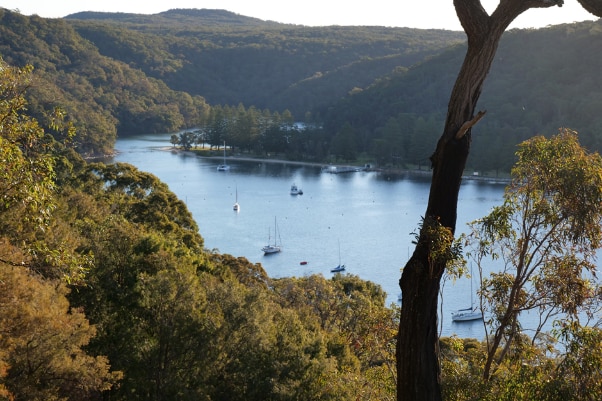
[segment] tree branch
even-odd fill
[[[1,258],[0,259],[0,263],[6,264],[6,265],[15,267],[22,266],[26,266],[25,262],[15,262]]]
[[[489,16],[479,0],[454,0],[454,6],[459,20],[468,37],[482,33],[482,27],[488,24]]]
[[[482,117],[486,114],[486,111],[479,111],[475,117],[470,120],[465,122],[460,128],[456,134],[454,139],[460,139],[465,135],[467,131],[479,122]]]
[[[585,10],[598,17],[602,18],[602,0],[577,0],[582,6]]]
[[[484,34],[488,29],[491,23],[498,25],[504,30],[514,19],[527,10],[531,8],[547,8],[555,6],[563,7],[564,0],[500,0],[496,9],[490,17],[483,7],[480,0],[454,0],[453,2],[459,20],[469,39],[474,36]],[[602,12],[602,0],[578,0],[586,10],[599,17]]]

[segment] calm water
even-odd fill
[[[118,154],[113,161],[129,163],[160,178],[180,199],[184,200],[199,226],[207,248],[237,256],[243,256],[252,262],[261,264],[271,277],[302,276],[312,274],[331,276],[330,269],[339,264],[339,243],[341,262],[347,266],[346,272],[380,284],[388,295],[387,304],[398,301],[400,271],[413,249],[411,241],[425,210],[430,183],[429,178],[413,175],[392,177],[372,172],[337,174],[322,173],[320,168],[280,163],[254,162],[227,160],[231,168],[228,172],[217,172],[221,160],[168,151],[170,134],[118,139],[116,146]],[[500,204],[504,188],[502,184],[468,181],[461,187],[457,228],[458,232],[464,231],[468,222],[487,214],[492,206]],[[470,281],[465,279],[444,286],[442,335],[483,338],[482,322],[451,323],[450,311],[470,305]],[[284,251],[264,257],[261,247],[268,243],[268,235],[274,236],[276,219]],[[289,190],[294,182],[305,192],[300,196],[291,196]],[[240,212],[232,211],[237,191]]]

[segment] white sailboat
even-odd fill
[[[339,265],[334,268],[330,270],[333,273],[345,271],[346,268],[344,264],[341,263],[340,244],[340,240],[339,243]]]
[[[270,230],[268,233],[268,243],[266,246],[262,247],[262,251],[263,251],[265,255],[281,252],[281,240],[279,245],[278,241],[277,243],[277,238],[279,238],[278,225],[277,227],[276,217],[275,219],[275,228],[274,243],[272,244],[270,243],[271,239],[270,234]]]
[[[230,168],[230,166],[226,164],[226,144],[224,140],[223,160],[223,164],[218,165],[217,170],[218,171],[228,171]]]
[[[233,206],[233,210],[237,212],[240,211],[240,204],[238,203],[237,188],[236,186],[236,198],[235,202]]]
[[[479,308],[474,306],[473,298],[472,277],[472,264],[471,266],[471,306],[467,308],[460,309],[452,312],[452,321],[457,322],[470,321],[479,320],[483,318],[483,314]]]

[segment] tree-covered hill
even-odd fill
[[[23,95],[31,86],[31,68],[15,68],[0,60],[0,150],[4,163],[0,175],[0,298],[0,400],[111,400],[118,401],[195,400],[223,400],[234,401],[295,400],[386,401],[396,398],[395,348],[399,307],[384,305],[386,295],[378,285],[347,275],[269,278],[261,266],[245,259],[205,249],[197,225],[186,206],[156,177],[126,164],[88,163],[71,148],[72,127],[57,115],[55,129],[64,134],[65,141],[55,142],[36,121],[26,114],[27,102]],[[447,399],[599,400],[601,394],[602,332],[598,326],[582,326],[575,320],[558,325],[555,335],[516,335],[500,360],[497,373],[483,381],[483,362],[487,357],[488,343],[475,339],[446,338],[441,341],[442,388]],[[568,294],[566,282],[546,275],[534,286],[537,298],[557,295],[550,304],[566,307],[579,316],[576,306],[585,299],[599,299],[599,292],[587,281],[571,279]],[[551,270],[573,277],[586,267],[571,258],[561,264],[555,259]],[[509,273],[490,281],[500,295],[489,299],[491,307],[503,300]],[[600,159],[579,157],[579,152],[560,152],[583,163]],[[558,171],[572,187],[580,181]],[[537,218],[538,226],[549,228],[549,224]],[[570,169],[580,165],[559,161]],[[578,301],[565,295],[578,294]],[[553,288],[549,294],[540,287]],[[563,208],[553,210],[564,215]]]
[[[56,106],[63,107],[78,129],[79,152],[86,155],[111,152],[116,136],[139,132],[170,132],[189,127],[219,125],[217,106],[252,109],[257,121],[264,112],[284,113],[298,121],[311,119],[322,132],[305,133],[303,142],[281,152],[314,160],[351,159],[362,157],[381,166],[426,165],[441,130],[452,85],[466,49],[462,32],[375,27],[307,27],[254,19],[221,10],[173,10],[153,15],[82,12],[60,20],[29,17],[5,10],[0,13],[0,55],[12,66],[34,65],[37,80],[29,92],[30,113],[46,125],[46,114]],[[602,148],[601,126],[597,117],[601,98],[600,57],[601,27],[600,21],[560,25],[536,30],[513,30],[505,34],[479,104],[488,114],[475,128],[475,139],[468,167],[483,171],[507,171],[512,164],[515,144],[537,133],[555,133],[562,126],[579,131],[583,145],[596,151]],[[260,142],[266,134],[255,127],[237,127],[255,133],[245,148],[266,151]]]
[[[392,372],[396,308],[384,306],[386,295],[379,286],[349,275],[327,279],[319,275],[300,278],[271,279],[259,264],[205,249],[198,226],[186,206],[156,177],[126,164],[88,163],[71,148],[72,127],[57,115],[56,126],[68,140],[55,142],[36,121],[26,114],[27,102],[23,95],[33,79],[30,67],[15,68],[0,60],[0,153],[4,160],[0,176],[0,332],[0,400],[67,400],[303,400],[322,399],[351,400],[364,391],[372,399],[391,399],[395,386]]]
[[[35,16],[29,17],[7,10],[0,10],[0,56],[13,66],[34,65],[37,81],[28,94],[31,114],[47,125],[45,115],[56,106],[63,107],[78,129],[79,152],[88,155],[102,154],[111,151],[117,135],[139,132],[170,132],[200,124],[207,114],[209,104],[244,105],[279,111],[295,110],[296,119],[303,119],[312,108],[329,104],[351,91],[366,87],[378,77],[400,66],[408,66],[440,51],[451,43],[463,40],[459,32],[390,29],[377,27],[339,27],[313,28],[267,22],[219,10],[173,10],[156,15],[81,13],[65,19],[46,19]]]
[[[464,34],[460,32],[401,28],[331,26],[327,27],[311,27],[265,22],[224,11],[225,10],[172,10],[154,15],[81,13],[66,17],[81,36],[95,44],[102,54],[142,70],[148,75],[162,80],[173,89],[203,96],[211,104],[234,105],[241,103],[282,112],[287,109],[300,118],[313,108],[329,104],[357,88],[364,88],[380,77],[399,67],[408,67],[438,52],[452,44],[464,41]]]
[[[602,46],[602,21],[559,25],[537,30],[513,30],[506,33],[501,42],[499,51],[479,102],[480,109],[488,111],[485,117],[474,129],[473,149],[469,161],[469,167],[481,170],[508,170],[513,163],[516,144],[537,134],[555,134],[560,127],[569,127],[578,131],[583,145],[592,150],[602,151],[602,124],[599,117],[602,106],[602,54],[598,51]],[[466,50],[462,43],[407,70],[388,75],[368,89],[354,94],[321,111],[327,130],[339,130],[347,123],[365,138],[361,148],[370,149],[384,163],[426,163],[442,130],[449,95]],[[379,154],[377,149],[386,149],[389,153]]]
[[[50,126],[47,114],[56,107],[61,107],[77,127],[78,152],[87,155],[105,154],[112,151],[117,133],[124,134],[135,132],[166,132],[178,130],[188,124],[198,123],[202,115],[208,111],[208,106],[202,97],[172,90],[162,81],[148,76],[138,69],[100,54],[95,46],[83,38],[65,21],[58,19],[45,19],[34,16],[30,17],[0,9],[0,55],[4,61],[13,66],[33,65],[35,77],[27,94],[29,102],[29,113],[46,126]]]
[[[71,14],[65,17],[67,19],[90,20],[94,20],[145,25],[170,26],[179,27],[202,26],[207,27],[212,26],[216,27],[223,26],[258,26],[262,27],[273,26],[282,26],[282,24],[245,16],[224,10],[214,9],[172,9],[167,11],[152,15],[139,14],[133,13],[119,13],[87,11]]]

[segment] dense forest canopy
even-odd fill
[[[598,72],[602,69],[602,55],[590,49],[602,46],[602,21],[558,25],[536,30],[513,30],[505,33],[479,103],[488,114],[474,131],[482,140],[476,141],[466,168],[481,171],[501,170],[507,172],[515,161],[514,154],[517,144],[537,134],[554,132],[560,127],[571,127],[579,132],[582,143],[590,150],[602,150],[602,126],[596,110],[602,108],[602,78]],[[348,97],[321,113],[327,130],[335,130],[343,124],[348,123],[371,138],[381,138],[392,126],[403,133],[407,144],[427,123],[431,144],[435,142],[444,121],[449,94],[466,50],[465,44],[455,46],[407,70],[387,76],[368,89]],[[421,159],[426,162],[432,148],[423,151],[420,147],[405,146],[399,149],[400,155],[409,163],[417,163]]]
[[[139,68],[150,76],[161,79],[173,89],[203,96],[211,104],[233,105],[240,104],[281,112],[287,108],[300,120],[313,109],[324,106],[358,88],[364,88],[380,77],[400,67],[408,67],[453,44],[464,40],[463,34],[452,31],[373,27],[344,27],[336,26],[312,28],[301,26],[271,23],[260,24],[256,19],[247,19],[221,10],[172,10],[151,16],[103,14],[77,14],[67,17],[80,35],[94,43],[102,54]],[[235,22],[222,22],[228,17]]]
[[[19,69],[0,61],[0,152],[5,161],[0,178],[0,320],[0,400],[33,401],[60,400],[187,400],[348,399],[363,392],[384,399],[394,393],[392,341],[397,309],[385,307],[385,294],[379,286],[352,276],[269,279],[262,267],[243,259],[206,250],[197,225],[185,205],[156,177],[125,164],[86,163],[73,149],[73,127],[57,113],[54,126],[66,139],[57,143],[26,111],[27,104],[24,95],[32,79],[31,66]],[[370,320],[359,319],[360,313],[372,316]]]
[[[211,107],[242,107],[266,113],[290,113],[295,121],[313,122],[311,126],[323,129],[302,134],[305,142],[281,151],[288,157],[327,161],[339,159],[365,161],[382,167],[411,168],[427,165],[432,145],[443,122],[447,98],[465,48],[463,32],[376,27],[309,27],[264,21],[220,10],[173,10],[153,15],[85,12],[58,19],[31,18],[6,10],[0,13],[0,53],[8,63],[19,66],[32,64],[38,81],[30,93],[30,112],[44,125],[46,112],[58,105],[64,108],[79,130],[78,151],[86,156],[110,153],[118,134],[173,132],[209,124]],[[585,146],[596,151],[602,146],[596,112],[602,97],[599,73],[602,55],[585,50],[602,39],[599,21],[560,25],[536,30],[515,30],[505,33],[481,102],[489,112],[477,134],[488,139],[475,144],[496,143],[473,152],[467,168],[489,174],[508,172],[514,161],[515,145],[534,134],[553,131],[562,126],[577,129]],[[255,144],[246,148],[265,153],[259,135]]]
[[[353,90],[366,87],[376,79],[400,66],[409,66],[464,38],[457,32],[390,29],[378,27],[349,28],[343,27],[312,28],[261,22],[224,12],[174,10],[151,17],[108,14],[76,15],[84,19],[48,19],[27,17],[4,9],[0,15],[0,54],[12,65],[32,64],[45,89],[31,98],[31,112],[43,122],[44,110],[57,103],[66,109],[81,131],[82,153],[103,153],[109,150],[117,135],[139,132],[171,132],[187,127],[197,126],[208,110],[208,104],[265,108],[281,113],[289,109],[301,121],[315,106],[328,104]],[[241,21],[233,24],[223,22],[226,15]]]

